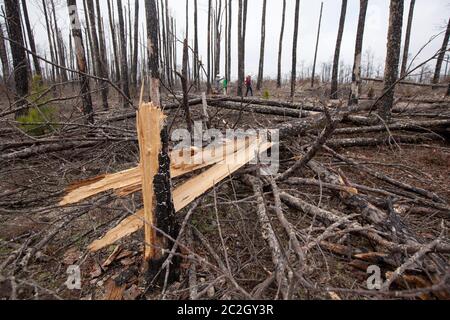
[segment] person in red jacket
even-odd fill
[[[245,84],[247,91],[246,90],[246,95],[247,97],[250,91],[251,95],[252,96],[253,96],[252,81],[252,79],[250,75],[248,75],[245,80]]]

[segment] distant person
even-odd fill
[[[226,79],[224,79],[222,83],[223,89],[223,93],[225,96],[228,95],[228,80]]]
[[[246,98],[248,95],[250,91],[251,96],[253,96],[252,81],[252,79],[250,75],[248,75],[245,80],[245,85],[247,90],[246,91]]]

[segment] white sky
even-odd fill
[[[417,0],[416,3],[410,50],[413,57],[431,37],[445,29],[450,13],[450,0]],[[371,50],[375,58],[375,64],[383,64],[385,56],[389,9],[389,0],[369,0],[369,4],[363,51]],[[321,0],[301,0],[298,51],[298,69],[300,73],[302,64],[306,67],[312,65]],[[334,52],[341,6],[341,0],[325,0],[320,43],[316,73],[320,74],[321,64],[332,60]],[[281,22],[282,0],[267,0],[265,76],[276,77],[278,46]],[[246,73],[257,75],[259,58],[262,0],[249,0],[246,52]],[[359,0],[348,0],[346,23],[341,52],[341,59],[345,64],[352,65],[359,10]],[[47,37],[45,31],[45,22],[41,9],[42,0],[28,0],[31,22],[34,29],[39,53],[47,49]],[[283,56],[283,74],[288,74],[291,67],[291,58],[295,0],[287,0],[287,9]],[[207,10],[208,0],[198,0],[199,8],[199,37],[200,53],[206,63],[207,21]],[[185,0],[169,0],[169,7],[177,22],[177,35],[181,40],[185,33]],[[232,63],[233,79],[237,72],[237,0],[233,0]],[[68,15],[65,0],[54,0],[57,6],[58,23],[63,32],[64,38],[68,40]],[[442,46],[443,34],[428,45],[418,58],[418,62],[431,56]],[[108,27],[108,16],[106,0],[100,0],[104,22]],[[194,1],[190,0],[190,42],[193,38],[193,15]],[[405,33],[410,0],[405,0],[404,31]],[[144,0],[139,0],[141,5],[141,23],[145,22]],[[84,19],[82,1],[78,0],[80,19]],[[181,59],[181,44],[177,58]],[[224,49],[222,49],[222,59],[224,59]],[[122,0],[125,6],[128,0]],[[133,13],[134,0],[131,5]],[[224,62],[222,61],[222,74]]]

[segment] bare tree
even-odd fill
[[[265,44],[266,22],[266,14],[267,0],[263,0],[262,18],[261,25],[261,35],[260,54],[259,67],[257,83],[257,90],[260,90],[261,88],[264,75],[264,68],[265,48]]]
[[[194,2],[194,77],[195,83],[197,90],[200,86],[200,74],[199,76],[200,70],[199,52],[198,31],[198,1],[196,0]]]
[[[408,20],[407,28],[405,38],[404,48],[403,55],[401,70],[401,77],[405,76],[408,61],[409,53],[410,40],[412,27],[413,18],[414,16],[415,0],[411,0],[410,3],[409,13]]]
[[[133,52],[131,53],[133,54],[132,58],[131,71],[132,83],[135,88],[137,86],[138,62],[138,54],[139,50],[138,46],[139,32],[139,2],[141,1],[135,1],[134,24]]]
[[[50,53],[51,61],[55,63],[56,63],[55,51],[53,46],[53,42],[51,36],[52,33],[50,23],[47,7],[46,0],[42,0],[42,4],[43,8],[44,16],[46,22],[47,36],[49,44]],[[56,81],[56,77],[59,77],[59,69],[52,66],[52,81],[54,82]]]
[[[114,16],[112,11],[112,7],[111,0],[107,0],[108,12],[110,28],[111,36],[111,40],[113,49],[114,57],[116,80],[116,81],[120,83],[120,65],[119,52],[116,39],[117,39],[116,32],[116,30],[114,20]]]
[[[320,37],[321,25],[323,9],[323,2],[321,2],[321,5],[319,19],[317,35],[315,50],[312,73],[311,80],[311,87],[314,87],[315,77],[316,71],[315,73],[316,68],[316,64],[317,60],[318,49]]]
[[[211,83],[212,79],[211,72],[212,67],[211,64],[211,29],[212,9],[212,0],[208,0],[208,30],[207,34],[208,38],[207,43],[207,51],[208,49],[207,56],[207,93],[210,94],[211,92]]]
[[[84,48],[81,26],[78,14],[78,10],[76,0],[67,0],[67,4],[69,13],[70,25],[76,53],[78,70],[80,73],[81,93],[81,97],[83,102],[83,111],[87,119],[88,123],[94,123],[94,113],[92,104],[92,100],[90,92],[90,87],[89,78],[86,74],[87,70],[86,65],[86,58]]]
[[[4,82],[7,83],[9,79],[10,75],[10,69],[7,51],[6,46],[4,39],[4,34],[3,29],[1,23],[0,26],[0,57],[2,65],[3,75]]]
[[[390,12],[387,45],[387,52],[385,65],[384,82],[384,95],[380,101],[379,110],[379,116],[386,121],[390,120],[391,116],[391,110],[393,105],[395,92],[395,84],[398,78],[398,74],[400,54],[404,5],[404,0],[390,0]]]
[[[279,40],[278,57],[277,81],[277,88],[281,88],[282,67],[282,60],[283,42],[285,26],[286,8],[286,0],[283,0],[282,18],[280,36]]]
[[[22,0],[22,8],[24,16],[24,20],[27,31],[30,46],[30,50],[34,53],[33,57],[33,61],[36,74],[40,76],[42,76],[41,65],[40,67],[39,59],[37,55],[36,47],[34,37],[33,31],[32,31],[30,22],[28,12],[27,4],[25,0]]]
[[[291,83],[291,90],[290,95],[292,100],[294,100],[296,86],[297,68],[297,54],[298,34],[299,22],[300,4],[300,0],[296,0],[295,14],[294,27],[293,37],[292,58],[292,62]]]
[[[447,50],[450,37],[450,18],[447,25],[446,33],[445,34],[443,43],[440,51],[438,55],[433,79],[433,84],[438,84],[440,80],[442,64]]]
[[[61,79],[63,82],[67,82],[68,80],[67,72],[64,68],[66,67],[66,58],[64,52],[64,46],[62,42],[62,38],[60,35],[60,31],[58,27],[58,24],[56,14],[56,9],[55,5],[54,0],[50,0],[50,3],[52,7],[52,12],[54,27],[53,37],[55,52],[55,57],[57,57],[57,60],[59,64],[63,67],[59,72]]]
[[[123,99],[123,106],[128,108],[129,104],[130,93],[129,86],[129,76],[128,72],[127,51],[127,42],[125,33],[125,29],[124,18],[123,13],[122,0],[117,0],[118,13],[119,21],[119,32],[121,52],[121,76],[122,90],[128,99]]]
[[[228,5],[228,18],[227,23],[228,21],[227,30],[227,47],[228,51],[227,56],[227,63],[226,78],[228,82],[229,83],[231,79],[231,46],[232,40],[231,42],[232,36],[232,8],[232,0],[229,0]]]
[[[347,4],[347,0],[342,0],[341,12],[338,32],[335,50],[333,65],[332,77],[331,88],[331,94],[330,99],[338,99],[338,81],[339,63],[341,46],[344,29],[346,16]]]
[[[349,105],[358,104],[360,88],[361,86],[361,71],[362,51],[364,35],[365,27],[366,16],[367,14],[368,0],[360,0],[360,9],[358,23],[356,40],[355,47],[354,62],[352,76],[352,80],[351,93],[349,101]]]
[[[87,1],[88,14],[90,22],[92,43],[93,47],[93,53],[95,61],[97,72],[99,77],[104,78],[108,78],[105,62],[103,61],[103,57],[100,50],[100,43],[99,38],[97,35],[97,25],[95,14],[94,5],[94,1]],[[109,110],[108,99],[108,88],[107,84],[102,81],[98,81],[101,88],[101,93],[103,106],[104,110]]]
[[[14,0],[5,0],[6,19],[9,29],[9,37],[11,38],[10,45],[11,53],[13,60],[15,87],[16,103],[17,107],[26,107],[27,103],[25,99],[29,89],[28,78],[28,65],[26,57],[26,52],[24,46],[24,40],[22,28],[20,21],[20,3]],[[15,113],[16,118],[28,113],[27,108],[22,108]]]

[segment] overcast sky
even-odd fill
[[[422,46],[433,36],[445,30],[447,22],[450,16],[450,0],[417,0],[415,10],[410,51],[411,56],[415,56]],[[363,51],[369,50],[373,53],[375,64],[382,64],[385,58],[389,8],[389,0],[369,0]],[[298,69],[300,73],[301,65],[310,66],[313,60],[316,34],[317,30],[321,0],[301,0],[298,51]],[[318,74],[322,63],[331,61],[334,53],[341,5],[341,0],[325,0],[318,57]],[[281,24],[282,0],[267,0],[265,76],[276,77],[278,45]],[[259,58],[262,0],[249,0],[248,20],[246,48],[246,73],[257,75]],[[349,0],[348,4],[345,28],[342,45],[341,58],[345,64],[352,65],[359,10],[359,0]],[[45,31],[45,21],[42,14],[41,0],[27,0],[29,4],[30,17],[37,39],[38,50],[42,53],[47,47],[47,37]],[[292,40],[295,8],[295,0],[287,0],[286,24],[283,53],[283,74],[288,74],[291,67]],[[208,0],[198,0],[199,8],[199,28],[200,54],[206,62],[207,21],[207,12]],[[181,39],[185,34],[185,0],[169,0],[170,12],[175,16],[177,23],[177,36]],[[238,0],[233,0],[232,63],[233,78],[237,70],[237,10]],[[67,40],[68,34],[68,15],[66,5],[66,0],[54,0],[57,6],[58,22]],[[443,33],[423,50],[417,60],[419,62],[433,55],[442,45]],[[191,42],[193,37],[193,14],[194,0],[189,0],[191,17],[189,38]],[[105,25],[108,25],[108,18],[106,0],[100,0],[102,7],[102,12]],[[404,29],[405,33],[410,0],[405,0]],[[139,0],[141,4],[141,24],[145,20],[144,0]],[[83,21],[82,1],[78,0],[80,17]],[[178,59],[181,59],[181,45],[178,54]],[[127,0],[123,0],[123,4],[127,5]],[[132,0],[131,8],[135,7]],[[224,63],[222,60],[222,74]]]

